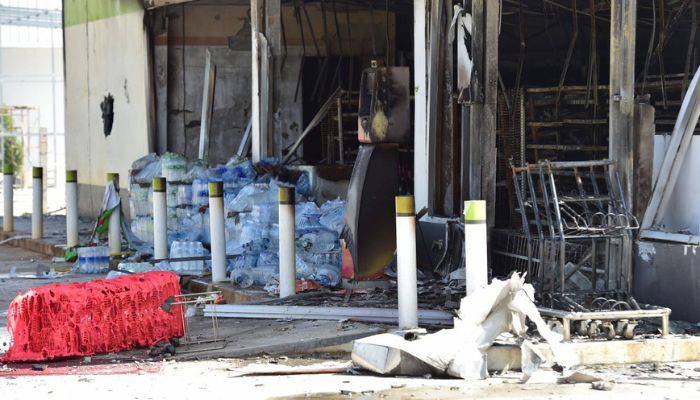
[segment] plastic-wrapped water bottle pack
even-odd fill
[[[224,191],[226,253],[235,257],[227,261],[233,282],[241,286],[275,284],[278,279],[279,258],[278,189],[281,183],[277,180],[279,164],[273,159],[256,164],[234,157],[228,163],[209,168],[202,160],[187,161],[180,155],[167,153],[159,159],[154,155],[140,160],[140,175],[152,174],[156,170],[168,179],[167,196],[168,241],[170,245],[170,256],[177,258],[202,255],[209,243],[208,183],[213,180],[223,181]],[[318,206],[307,198],[313,193],[308,173],[302,173],[296,181],[296,214],[297,252],[296,263],[298,279],[313,279],[331,287],[340,281],[341,259],[340,235],[344,227],[345,201],[337,199]],[[152,212],[151,189],[140,185],[132,187],[131,197],[138,203],[139,211],[151,216]],[[182,274],[201,274],[206,268],[206,263],[199,261],[163,263],[167,268]],[[152,221],[136,218],[132,229],[138,238],[152,243]]]
[[[204,274],[205,270],[205,263],[203,260],[173,261],[173,259],[192,257],[199,257],[208,256],[209,252],[203,247],[201,242],[191,241],[176,241],[171,244],[169,258],[171,259],[169,263],[170,269],[174,272],[185,275],[189,275],[200,276]]]
[[[99,274],[106,273],[109,268],[110,253],[108,246],[97,246],[93,247],[82,247],[78,248],[78,260],[73,267],[73,271],[86,274]]]

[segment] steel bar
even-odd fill
[[[682,168],[696,126],[700,117],[700,67],[696,73],[685,96],[660,170],[654,183],[652,195],[642,223],[642,229],[648,229],[661,225],[665,211],[670,199],[678,177]]]
[[[215,313],[220,318],[243,318],[266,319],[296,319],[319,320],[340,320],[349,319],[361,321],[393,324],[398,323],[398,310],[387,308],[332,307],[292,306],[282,305],[278,306],[270,305],[217,305],[214,311],[211,305],[205,305],[204,315],[208,317]],[[453,316],[449,312],[437,310],[422,310],[418,309],[418,324],[437,325],[453,325]]]

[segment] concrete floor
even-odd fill
[[[275,356],[238,358],[217,358],[211,355],[199,361],[162,361],[148,360],[143,349],[130,352],[94,357],[91,361],[73,360],[66,363],[51,363],[41,376],[25,376],[32,373],[26,365],[23,373],[13,373],[0,364],[0,393],[3,399],[64,398],[92,398],[99,395],[100,399],[158,399],[219,397],[223,394],[232,394],[246,399],[269,398],[326,398],[341,399],[356,397],[372,399],[387,398],[444,398],[448,399],[481,398],[495,399],[506,398],[572,398],[576,399],[605,398],[615,399],[636,397],[676,399],[696,398],[700,396],[700,363],[661,365],[645,365],[616,369],[589,369],[585,371],[614,382],[611,391],[594,391],[589,383],[573,384],[556,383],[561,374],[550,370],[538,371],[527,384],[519,383],[520,374],[516,371],[498,374],[484,381],[473,382],[451,379],[401,378],[349,374],[278,376],[239,376],[240,368],[310,365],[345,365],[349,360],[348,353],[314,354],[304,357]],[[4,327],[6,306],[17,293],[45,282],[35,279],[11,279],[6,276],[14,265],[19,275],[34,273],[39,263],[54,267],[48,258],[28,251],[0,245],[0,322]],[[239,331],[239,342],[230,342],[231,349],[237,350],[248,337],[259,338],[263,331],[254,326],[249,332]],[[290,322],[277,321],[280,325],[268,323],[270,331],[281,336],[291,329],[277,329]],[[88,281],[97,276],[73,275],[60,281]],[[6,329],[0,329],[0,343],[9,341]],[[324,325],[326,332],[332,328]]]

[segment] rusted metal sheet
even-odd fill
[[[382,275],[387,264],[392,260],[396,247],[396,232],[394,216],[394,199],[399,190],[398,169],[398,145],[361,145],[348,189],[347,204],[345,214],[345,222],[348,229],[345,238],[353,259],[355,279],[369,279]]]

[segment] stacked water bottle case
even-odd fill
[[[280,185],[290,185],[280,181],[269,171],[280,170],[274,161],[264,161],[257,165],[234,157],[226,164],[209,168],[200,160],[188,161],[180,155],[168,153],[159,158],[152,154],[135,162],[131,173],[130,200],[135,217],[132,228],[137,237],[152,244],[153,239],[151,182],[154,176],[163,176],[167,179],[168,237],[171,258],[199,256],[206,254],[209,245],[208,182],[222,180],[224,189],[226,253],[234,258],[228,261],[228,268],[233,282],[241,286],[276,284],[278,277],[279,262],[278,255],[278,189]],[[324,203],[320,208],[312,201],[308,176],[304,172],[297,180],[296,232],[297,236],[297,278],[316,280],[325,285],[334,286],[340,281],[341,265],[340,235],[344,226],[343,219],[345,202],[339,199]],[[208,262],[169,262],[164,266],[180,274],[200,275],[208,269]]]

